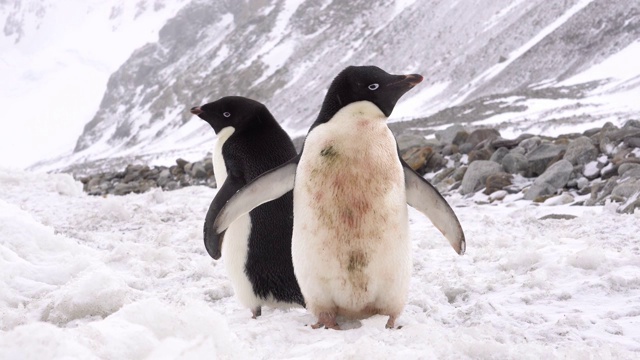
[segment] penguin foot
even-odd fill
[[[321,312],[318,317],[318,321],[315,325],[311,325],[312,329],[317,329],[323,327],[326,329],[329,329],[340,330],[340,328],[336,321],[336,315],[332,313],[326,312]]]
[[[385,326],[385,328],[390,329],[394,329],[395,325],[396,316],[389,316],[389,318]],[[395,329],[401,329],[402,327],[403,326],[399,326]]]
[[[259,316],[261,316],[261,307],[259,306],[251,310],[252,314],[252,319],[256,319]]]

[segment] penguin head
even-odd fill
[[[265,106],[261,103],[248,98],[237,96],[227,96],[201,106],[197,106],[190,109],[190,112],[204,120],[218,133],[223,129],[227,127],[233,127],[237,133],[256,128],[265,123],[274,119]]]
[[[369,101],[376,105],[384,114],[387,118],[390,116],[398,100],[408,91],[423,80],[422,76],[417,74],[403,75],[394,75],[390,74],[376,66],[349,66],[337,75],[330,86],[324,101],[321,112],[330,116],[324,120],[329,120],[338,110],[345,106],[358,101]]]

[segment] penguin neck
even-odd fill
[[[227,126],[218,132],[216,144],[215,143],[213,154],[213,159],[214,175],[218,189],[223,184],[227,177],[227,173],[223,155],[222,150],[224,144],[235,131],[235,128],[231,126]]]
[[[383,121],[387,121],[387,118],[379,107],[372,102],[367,100],[363,100],[351,103],[343,106],[338,96],[334,101],[323,103],[319,116],[311,126],[310,131],[317,126],[321,125],[342,117],[363,117],[369,119],[379,119]]]

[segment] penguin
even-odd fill
[[[294,271],[309,311],[319,319],[312,327],[339,329],[336,316],[362,320],[375,314],[388,316],[386,328],[393,328],[406,303],[412,266],[407,204],[423,213],[445,237],[458,254],[465,254],[466,242],[462,228],[453,210],[437,190],[406,164],[400,156],[397,143],[386,122],[400,97],[424,79],[420,74],[392,75],[375,66],[349,66],[337,75],[328,89],[318,116],[307,134],[301,151],[295,158],[255,179],[231,198],[216,217],[212,229],[218,238],[224,238],[227,227],[234,219],[258,205],[277,198],[293,189],[294,213],[292,252]]]
[[[203,229],[205,248],[212,258],[218,260],[222,256],[235,293],[241,304],[250,309],[254,319],[261,315],[261,308],[265,305],[280,307],[305,306],[304,300],[294,275],[291,254],[293,202],[291,191],[267,204],[262,205],[239,217],[228,228],[225,243],[213,233],[213,222],[220,209],[237,191],[259,175],[284,163],[298,154],[290,138],[263,104],[248,98],[236,96],[228,96],[201,106],[191,108],[190,112],[204,120],[213,128],[217,135],[213,156],[214,174],[219,190],[211,203],[206,216]]]

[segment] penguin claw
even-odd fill
[[[252,319],[257,319],[257,317],[261,316],[261,307],[259,306],[251,310],[252,312]]]

